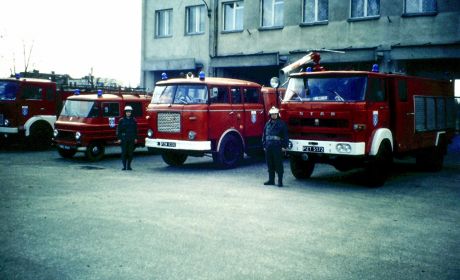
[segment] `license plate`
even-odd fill
[[[176,143],[174,142],[161,142],[158,144],[162,147],[176,147]]]
[[[320,153],[324,153],[324,147],[318,146],[303,146],[303,151],[306,152]]]
[[[63,145],[59,145],[60,148],[66,150],[70,150],[72,147],[71,146]]]

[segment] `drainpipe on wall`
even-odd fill
[[[209,76],[216,76],[216,72],[214,68],[210,67],[210,63],[211,59],[217,56],[217,49],[218,27],[218,0],[210,0],[211,2],[210,6],[207,4],[205,0],[202,0],[206,6],[207,10],[207,14],[209,19],[209,56],[210,58],[208,66],[207,65]]]

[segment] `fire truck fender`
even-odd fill
[[[35,124],[38,121],[44,121],[48,123],[53,130],[54,128],[54,124],[56,121],[56,116],[52,115],[38,115],[36,116],[35,116],[26,121],[26,122],[24,125],[25,132],[25,136],[28,137],[30,134],[30,129],[34,123]]]
[[[244,150],[245,144],[244,139],[240,133],[240,132],[235,129],[228,129],[222,134],[218,142],[217,148],[217,152],[218,150],[219,152],[222,141],[227,135],[232,134],[237,134],[240,139]]]
[[[446,132],[444,131],[438,131],[436,135],[436,140],[435,145],[437,148],[440,144],[441,139],[446,136]]]
[[[375,131],[373,135],[372,142],[370,150],[369,155],[374,156],[376,155],[383,140],[387,139],[390,142],[391,146],[391,150],[393,150],[393,141],[392,132],[387,128],[380,128]]]

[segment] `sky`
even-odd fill
[[[35,69],[45,73],[68,74],[73,78],[82,78],[92,72],[95,77],[115,79],[125,86],[138,86],[140,81],[141,31],[141,0],[4,0],[0,0],[0,77],[9,77],[12,71],[23,72],[27,63],[29,72]],[[30,57],[29,62],[24,62]]]

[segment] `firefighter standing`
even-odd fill
[[[133,154],[137,140],[138,135],[137,134],[137,124],[136,120],[132,116],[132,107],[128,105],[124,109],[125,113],[124,117],[120,119],[117,129],[117,135],[118,141],[121,145],[122,155],[122,160],[123,166],[122,170],[132,170],[131,163],[133,158]]]
[[[286,149],[288,145],[288,132],[286,124],[279,117],[279,109],[273,106],[269,111],[270,119],[265,126],[262,137],[263,146],[266,153],[266,159],[268,168],[269,180],[263,184],[266,185],[275,185],[275,170],[278,175],[278,186],[281,187],[283,186],[283,175],[284,171],[283,162],[283,153]]]

